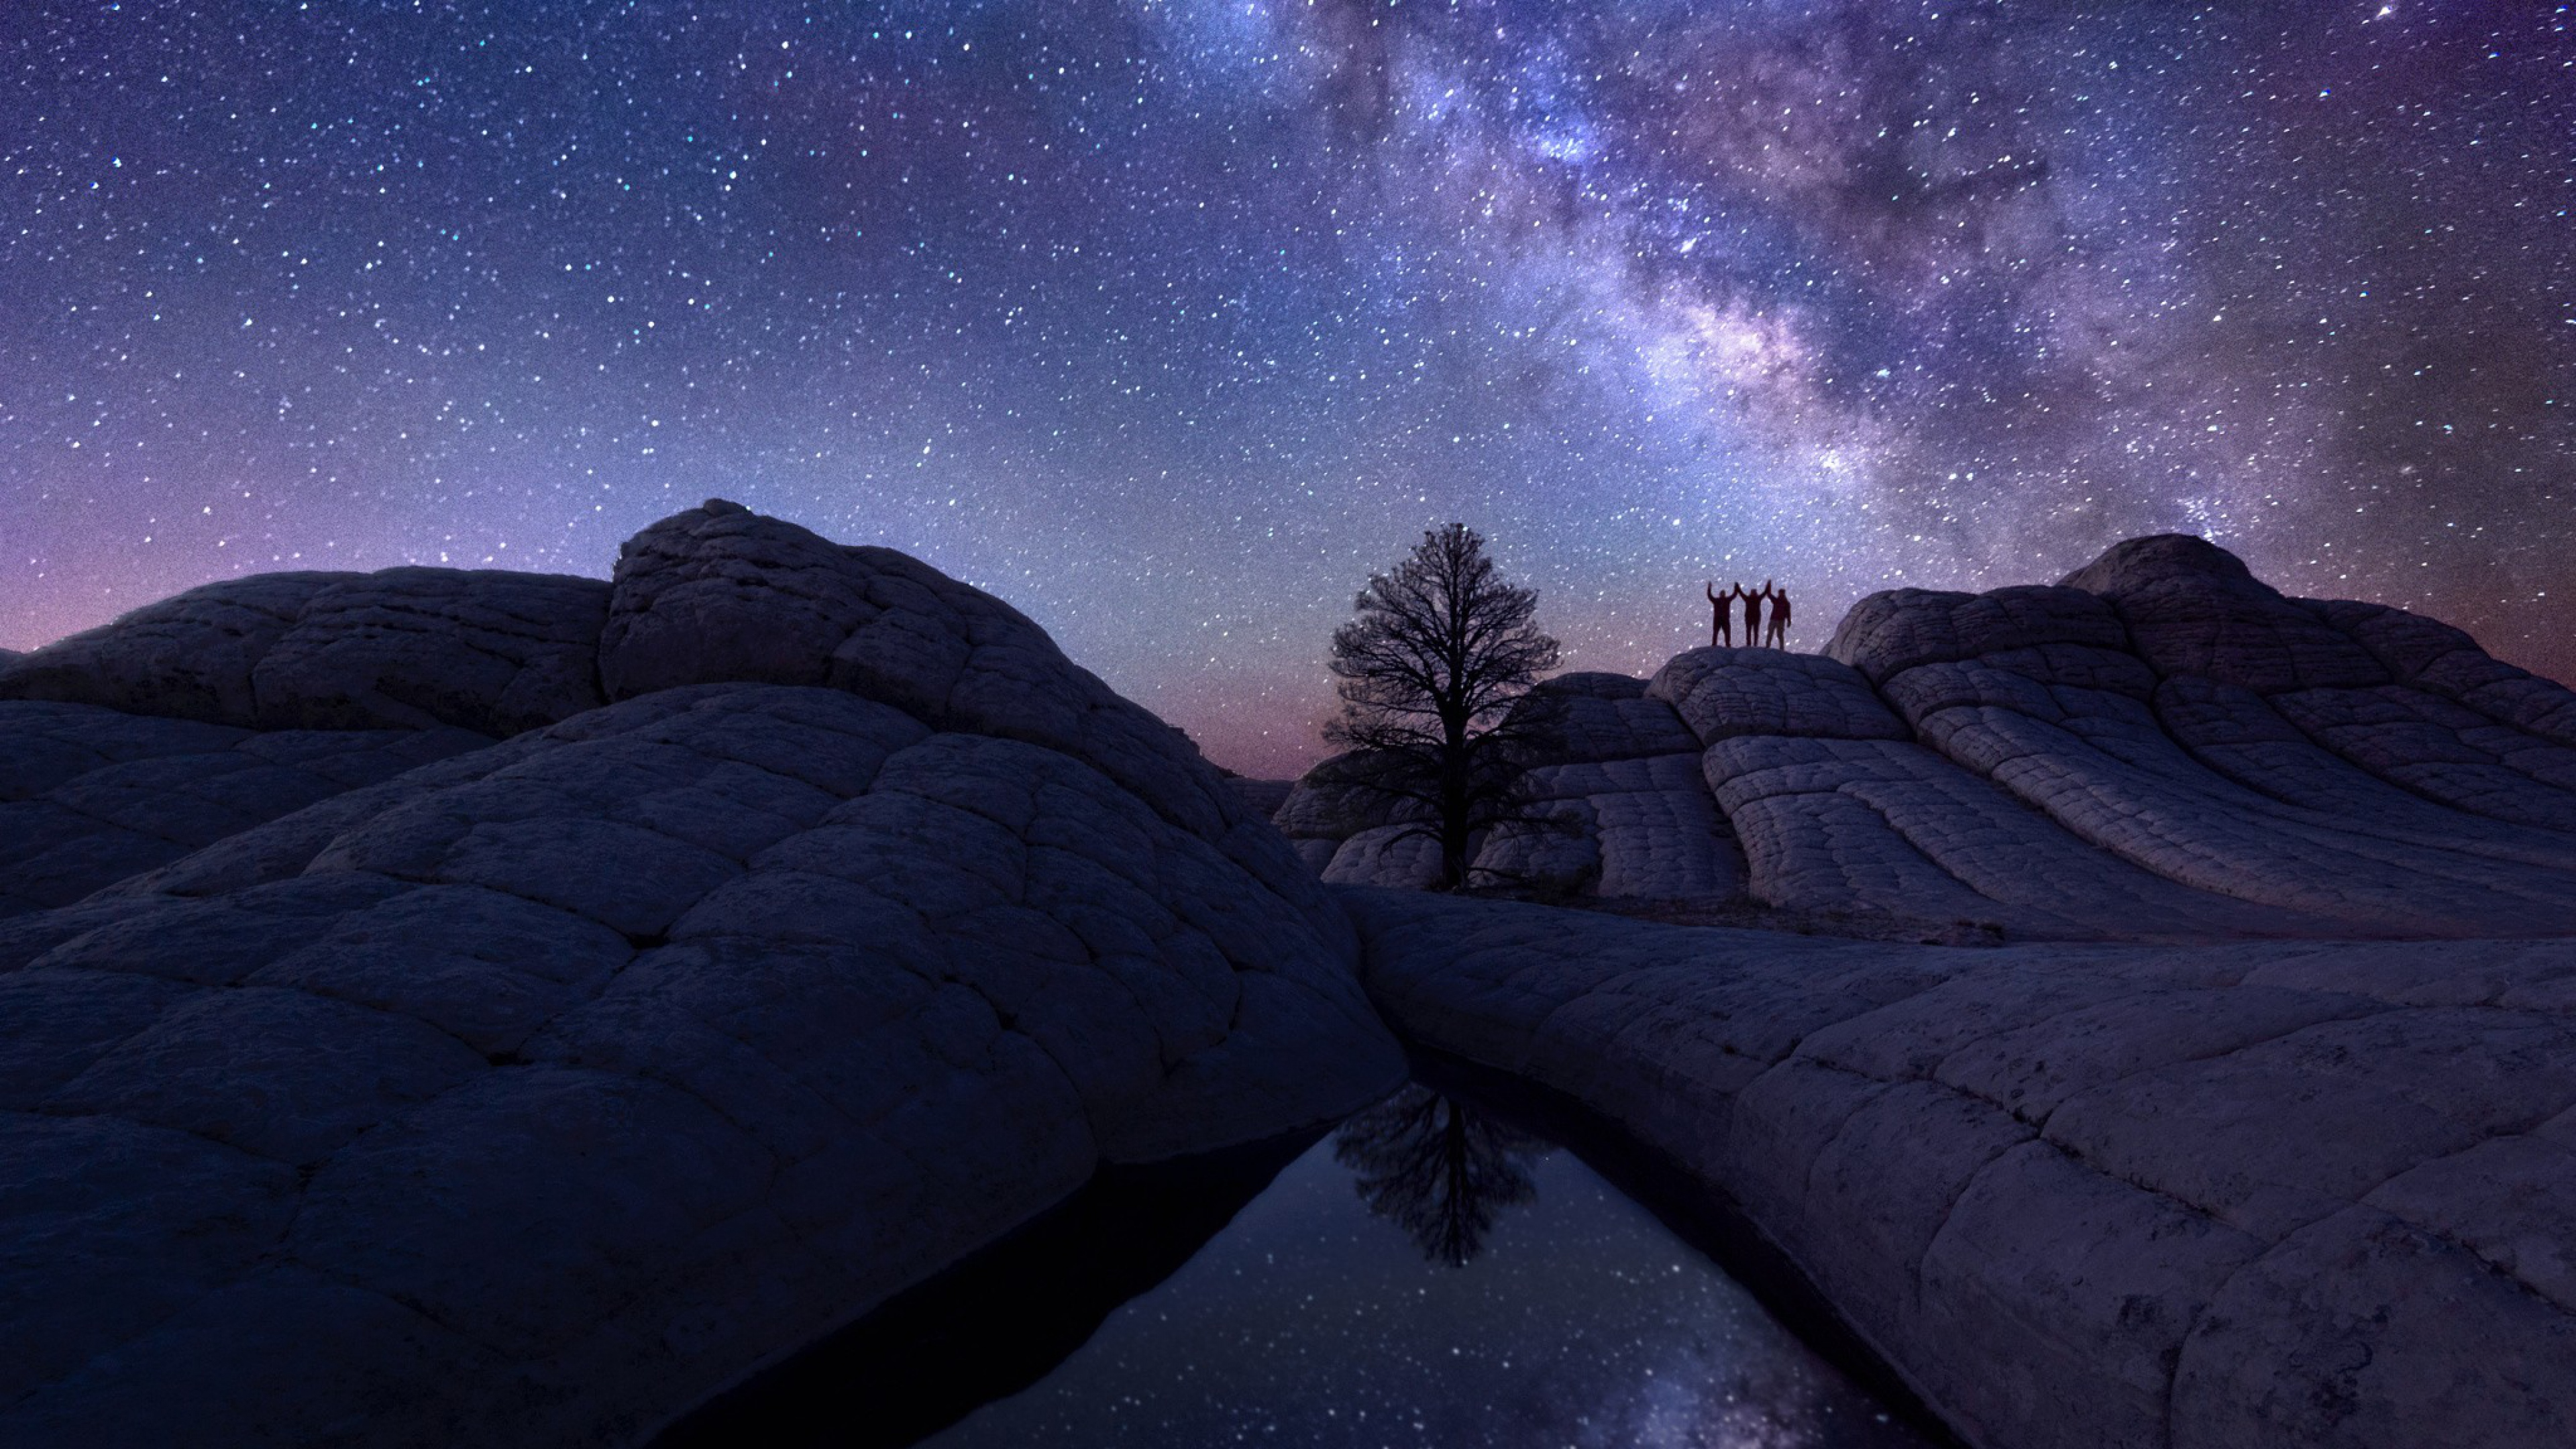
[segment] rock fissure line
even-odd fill
[[[2576,1443],[2576,1274],[2536,1247],[2576,1234],[2576,1164],[2549,1125],[2576,1087],[2576,836],[2576,774],[2522,720],[2576,719],[2576,695],[2487,659],[2456,631],[2376,606],[2287,601],[2197,539],[2133,539],[2055,586],[1864,599],[1820,657],[1757,649],[1689,650],[1649,681],[1564,675],[1533,698],[1572,722],[1540,784],[1569,833],[1482,843],[1494,874],[1688,914],[1740,897],[1846,931],[2008,942],[1996,950],[1695,929],[1491,901],[1325,891],[1312,880],[1408,885],[1424,860],[1323,770],[1284,792],[1284,842],[1170,728],[1112,694],[1014,610],[917,564],[709,501],[639,534],[609,582],[445,570],[228,580],[0,666],[0,750],[31,797],[160,750],[172,763],[88,782],[214,839],[194,852],[73,811],[20,813],[64,859],[87,830],[104,865],[12,894],[0,954],[80,969],[0,975],[18,1017],[68,1025],[1,1041],[0,1080],[83,1085],[107,1115],[0,1119],[9,1180],[42,1185],[62,1269],[0,1315],[0,1343],[72,1291],[0,1415],[8,1439],[83,1444],[139,1413],[174,1423],[417,1424],[493,1444],[621,1439],[1028,1220],[1110,1161],[1159,1160],[1330,1120],[1381,1094],[1404,1067],[1370,1000],[1425,1050],[1514,1072],[1601,1113],[1741,1212],[1901,1376],[1987,1448]],[[387,741],[323,764],[278,724],[379,727]],[[210,1153],[162,1119],[239,1121],[271,1154]],[[284,990],[96,989],[109,972]],[[487,745],[418,728],[433,718],[518,737]],[[210,1211],[287,1236],[224,1239]],[[187,1031],[253,1046],[194,1057]],[[117,1178],[110,1150],[167,1158]]]
[[[259,1025],[304,1075],[263,1078],[254,1058],[155,1065],[196,1100],[256,1091],[291,1134],[343,1119],[320,1170],[257,1190],[262,1239],[168,1258],[213,1198],[146,1181],[115,1202],[59,1201],[48,1211],[126,1214],[167,1259],[128,1260],[162,1289],[91,1302],[0,1412],[0,1438],[81,1443],[139,1413],[189,1425],[267,1422],[300,1439],[347,1421],[504,1444],[612,1440],[657,1422],[1042,1211],[1107,1161],[1178,1156],[1331,1120],[1382,1094],[1404,1069],[1351,975],[1357,944],[1336,909],[1181,739],[1074,667],[1026,619],[894,554],[841,552],[789,526],[714,504],[649,531],[608,586],[449,573],[218,584],[0,669],[0,729],[62,730],[62,709],[148,724],[156,707],[267,725],[303,710],[395,727],[505,717],[526,736],[354,797],[314,782],[310,810],[214,821],[215,845],[162,844],[117,896],[0,927],[15,957],[119,923],[88,950],[148,976],[220,922],[183,915],[248,891],[300,891],[308,925],[239,926],[238,978],[297,953],[285,991],[224,993],[282,1013]],[[293,1034],[353,1008],[471,1060],[406,1101],[369,1097],[344,1075],[361,1060],[293,1048]],[[1031,758],[1073,783],[1014,806],[1014,858],[984,860],[954,805]],[[940,701],[955,745],[907,764],[955,782],[899,809],[825,817],[884,788],[887,763],[940,732],[903,707]],[[1062,905],[1115,879],[1136,894],[1134,960]],[[40,1048],[42,1081],[69,1081],[166,1014]],[[29,1011],[89,1009],[75,980],[21,977]],[[783,591],[740,588],[803,549],[820,572]],[[285,590],[256,630],[226,623],[227,596]],[[209,1335],[202,1319],[247,1292],[262,1308],[233,1332]],[[494,598],[544,639],[487,632]],[[73,1138],[9,1139],[0,1152],[82,1152]],[[534,1353],[554,1390],[528,1401],[520,1375]],[[409,890],[332,895],[331,879],[360,877]],[[175,800],[196,784],[184,765],[148,785]],[[841,858],[862,888],[796,872]],[[65,749],[44,757],[78,773],[113,762]],[[842,610],[842,627],[810,632],[792,615]],[[1006,898],[1037,914],[973,916],[975,903]],[[70,694],[69,705],[17,706],[21,689]],[[425,1356],[404,1346],[405,1331],[451,1335]],[[341,1364],[277,1385],[277,1364]],[[746,639],[802,659],[743,659]],[[649,947],[694,913],[689,942]],[[347,1396],[410,1406],[391,1419]],[[65,811],[61,830],[114,829]],[[524,1271],[493,1271],[505,1244]]]

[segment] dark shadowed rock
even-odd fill
[[[488,746],[489,738],[456,729],[261,732],[182,719],[141,717],[90,705],[0,699],[0,914],[64,905],[268,820],[439,759]]]
[[[1377,886],[1400,889],[1432,889],[1441,882],[1442,866],[1438,837],[1420,828],[1396,823],[1362,829],[1339,843],[1319,874],[1326,883]]]
[[[1274,780],[1229,776],[1226,782],[1249,812],[1264,819],[1272,817],[1286,801],[1295,784],[1293,780]]]
[[[2433,693],[2554,744],[2576,748],[2576,691],[2490,657],[2462,630],[2400,609],[2349,601],[2299,601],[2333,626],[2351,636],[2385,666],[2397,683]]]
[[[297,573],[261,575],[202,586],[0,665],[0,698],[85,703],[133,713],[264,729],[462,728],[497,737],[546,724],[600,704],[595,653],[609,592],[598,580],[493,571],[399,568],[373,574]]]
[[[2362,687],[2388,682],[2385,669],[2359,644],[2257,580],[2235,556],[2201,538],[2161,535],[2125,541],[2062,581],[2062,586],[2100,595],[2116,609],[2137,652],[2162,675],[2198,675],[2265,693],[2297,688]]]
[[[359,577],[353,573],[287,572],[211,583],[133,611],[107,625],[70,636],[0,666],[0,698],[90,703],[130,712],[250,726],[258,722],[250,676],[259,659],[291,628],[306,604],[326,588]]]
[[[1335,846],[1362,831],[1387,826],[1416,813],[1412,803],[1363,783],[1370,763],[1356,751],[1326,758],[1300,778],[1270,817],[1291,841],[1321,841]]]
[[[597,581],[574,577],[399,567],[337,583],[318,592],[252,671],[262,728],[461,727],[506,736],[563,719],[601,703],[595,654],[609,596]]]
[[[2122,541],[2088,564],[2059,579],[2058,586],[2113,598],[2182,579],[2199,579],[2221,588],[2254,580],[2251,570],[2231,552],[2199,536],[2178,534],[2146,535]]]
[[[1699,742],[1667,702],[1645,697],[1646,682],[1622,675],[1578,672],[1543,681],[1515,706],[1538,728],[1535,738],[1545,747],[1539,765],[1594,763],[1695,751]]]
[[[1875,685],[1916,666],[1953,662],[2001,652],[2066,645],[2121,652],[2129,647],[2124,627],[2108,602],[2079,588],[2022,586],[1977,595],[1902,589],[1868,596],[1847,614],[1823,651],[1827,657],[1855,667]]]
[[[1776,650],[1709,647],[1691,650],[1675,657],[1649,682],[1648,697],[1669,703],[1704,746],[1740,736],[1775,735],[1858,740],[1907,738],[1906,728],[1872,692],[1869,682],[1852,668],[1831,659]]]
[[[1627,675],[1602,671],[1569,671],[1542,680],[1532,689],[1534,694],[1613,701],[1643,698],[1646,682]]]
[[[1553,896],[1598,894],[1603,865],[1600,823],[1587,798],[1578,797],[1545,802],[1533,808],[1536,820],[1504,824],[1491,832],[1475,856],[1470,877],[1471,885],[1515,888]]]
[[[1476,870],[1492,881],[1618,898],[1731,898],[1743,890],[1744,865],[1731,831],[1701,779],[1696,753],[1545,765],[1529,771],[1530,792],[1564,822],[1558,829],[1500,828],[1476,858]]]
[[[2214,894],[2310,914],[2309,931],[2331,920],[2365,934],[2484,934],[2499,929],[2576,930],[2563,869],[2505,862],[2501,830],[2473,817],[2426,822],[2420,809],[2383,817],[2310,808],[2265,792],[2244,747],[2259,735],[2278,754],[2287,722],[2251,692],[2201,676],[2175,675],[2157,689],[2169,708],[2163,716],[2126,681],[2102,689],[2102,670],[2088,666],[2069,673],[2042,659],[2012,660],[2000,655],[1964,664],[1918,666],[1890,679],[1887,689],[1921,739],[1960,766],[1994,783],[2083,842],[2164,879]],[[2217,772],[2188,749],[2195,740],[2221,742],[2240,774]]]
[[[1192,830],[1218,830],[1241,809],[1186,737],[1067,660],[1040,628],[1006,604],[890,549],[832,544],[801,528],[721,500],[654,524],[623,546],[600,650],[600,679],[612,700],[685,684],[726,680],[828,685],[884,701],[933,725],[1028,741],[1081,758]]]
[[[2307,733],[2362,767],[2414,793],[2484,816],[2576,833],[2576,692],[2489,657],[2463,632],[2404,611],[2345,601],[2300,601],[2322,619],[2353,637],[2389,670],[2393,684],[2366,690],[2312,690],[2276,696],[2275,704]]]
[[[1354,980],[1350,925],[1286,843],[1181,737],[1068,663],[1033,623],[920,565],[714,506],[649,530],[622,567],[604,656],[548,606],[507,611],[553,587],[411,571],[247,587],[85,636],[107,684],[82,684],[70,649],[44,662],[47,687],[185,714],[268,708],[272,678],[303,708],[364,718],[473,709],[492,727],[562,709],[564,718],[497,744],[455,730],[269,731],[68,703],[8,702],[10,810],[55,813],[35,909],[0,922],[0,1238],[14,1245],[0,1327],[0,1439],[11,1443],[630,1442],[760,1363],[811,1340],[1064,1199],[1103,1162],[1157,1161],[1325,1123],[1383,1093],[1404,1068]],[[237,626],[222,668],[180,666],[215,614]],[[596,656],[619,703],[570,709],[587,680]],[[300,771],[224,794],[253,767]],[[503,671],[493,634],[532,643]]]
[[[1649,696],[1647,681],[1606,673],[1572,673],[1544,680],[1514,707],[1527,717],[1530,759],[1524,784],[1536,819],[1494,829],[1474,856],[1470,883],[1616,899],[1661,898],[1728,899],[1741,893],[1745,871],[1731,831],[1698,776],[1698,738],[1669,701]]]

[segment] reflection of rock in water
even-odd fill
[[[1315,1139],[1300,1133],[1153,1164],[1108,1164],[1069,1198],[1009,1234],[701,1406],[663,1431],[649,1449],[691,1449],[745,1444],[875,1449],[914,1444],[986,1403],[1027,1389],[1077,1350],[1118,1306],[1157,1285],[1191,1257]]]
[[[1461,1267],[1477,1254],[1499,1208],[1532,1201],[1536,1190],[1528,1165],[1548,1145],[1470,1106],[1418,1085],[1410,1085],[1389,1099],[1352,1117],[1336,1131],[1335,1158],[1357,1174],[1356,1187],[1372,1213],[1399,1224],[1428,1258]]]

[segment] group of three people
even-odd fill
[[[1740,599],[1746,647],[1785,647],[1785,635],[1792,618],[1791,603],[1785,591],[1776,590],[1768,579],[1760,591],[1746,591],[1739,582],[1723,593],[1714,590],[1713,581],[1704,581],[1704,590],[1713,609],[1711,646],[1732,644],[1731,624],[1736,604]],[[1765,631],[1764,604],[1768,601],[1767,636]]]

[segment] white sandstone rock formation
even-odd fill
[[[1544,683],[1529,702],[1562,720],[1562,748],[1530,769],[1532,794],[1552,806],[1556,827],[1497,829],[1478,862],[1480,881],[1603,897],[1749,898],[1787,910],[1995,928],[2020,938],[2193,941],[2252,937],[2449,936],[2576,932],[2576,693],[2496,661],[2448,626],[2378,605],[2285,599],[2206,541],[2165,535],[2125,542],[2057,586],[2011,587],[1980,595],[1896,589],[1856,604],[1821,657],[1764,649],[1692,649],[1645,682],[1575,674]],[[1337,853],[1376,821],[1319,766],[1277,817],[1340,882],[1414,884]]]
[[[1373,997],[1407,1038],[1549,1089],[1616,1126],[1761,1232],[1966,1441],[1990,1449],[2269,1449],[2269,1445],[2522,1447],[2576,1440],[2576,940],[2271,943],[2191,947],[2045,945],[1960,949],[1663,926],[1589,912],[1397,892],[1351,892]]]
[[[2489,658],[2459,631],[2382,606],[2285,599],[2199,539],[2132,539],[2056,587],[1873,595],[1846,617],[1823,658],[1712,648],[1679,655],[1648,686],[1702,741],[1696,780],[1662,773],[1650,793],[1680,803],[1701,783],[1743,852],[1751,895],[1780,908],[1990,923],[2031,944],[1961,949],[1663,927],[1587,912],[1393,892],[1349,892],[1373,997],[1408,1040],[1550,1089],[1608,1123],[1756,1229],[1969,1442],[1989,1449],[2560,1444],[2576,1431],[2576,1057],[2576,694]],[[1586,767],[1547,764],[1532,772],[1606,858],[1596,792],[1555,783]]]
[[[759,1364],[814,1338],[1065,1198],[1102,1162],[1164,1159],[1334,1121],[1402,1078],[1401,1056],[1356,985],[1351,927],[1312,876],[1181,736],[1076,667],[1016,611],[894,552],[843,547],[724,503],[658,523],[628,546],[614,585],[430,571],[245,580],[196,592],[22,659],[0,674],[5,806],[43,845],[8,862],[18,913],[0,929],[0,1224],[12,1290],[0,1299],[0,1441],[11,1443],[629,1443]]]
[[[425,728],[444,724],[497,737],[553,722],[601,703],[596,653],[611,590],[598,580],[563,576],[408,567],[371,574],[282,572],[204,585],[0,665],[0,698],[88,703],[139,714],[262,729]]]

